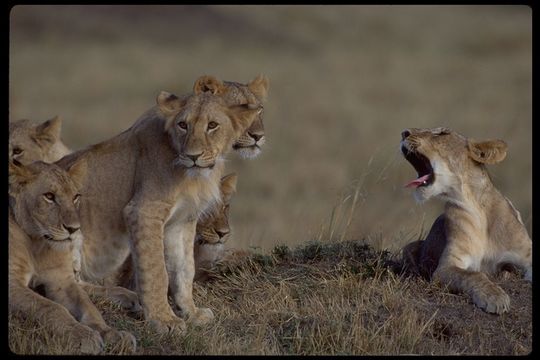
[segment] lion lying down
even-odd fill
[[[414,194],[417,201],[424,201],[432,197],[438,197],[445,201],[445,211],[434,223],[425,241],[413,242],[404,248],[404,262],[427,278],[433,277],[453,290],[468,293],[476,305],[488,312],[500,314],[509,309],[510,299],[504,291],[490,280],[486,274],[493,273],[508,263],[524,270],[526,280],[532,281],[532,244],[519,213],[508,199],[495,188],[484,165],[501,162],[506,156],[507,145],[501,140],[475,141],[446,128],[426,129],[411,129],[402,131],[401,151],[418,173],[418,177],[405,185],[415,189]]]
[[[72,249],[74,239],[81,234],[78,209],[81,196],[78,190],[78,183],[85,172],[85,163],[81,162],[69,168],[67,172],[54,165],[41,162],[35,162],[28,166],[9,164],[9,311],[36,318],[41,324],[60,334],[66,334],[82,353],[97,353],[101,351],[105,342],[112,344],[120,343],[131,350],[135,350],[136,339],[133,335],[124,331],[116,331],[107,325],[87,294],[75,280],[72,265]],[[43,296],[34,290],[40,288]]]

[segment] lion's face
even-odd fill
[[[230,232],[229,219],[229,209],[232,197],[236,190],[237,175],[233,174],[229,174],[221,179],[220,188],[222,202],[213,207],[210,213],[199,220],[196,229],[196,240],[200,245],[207,244],[214,244],[223,243],[227,241]]]
[[[242,158],[254,158],[260,154],[262,146],[266,143],[263,119],[263,109],[262,104],[266,99],[268,88],[268,78],[260,75],[247,84],[237,83],[239,82],[224,81],[222,87],[216,79],[210,76],[204,76],[199,79],[194,90],[201,92],[209,91],[220,95],[227,106],[244,105],[248,105],[259,108],[259,113],[251,126],[233,143],[233,148]]]
[[[41,239],[54,249],[61,251],[69,248],[75,236],[80,236],[80,226],[78,210],[81,195],[78,191],[77,180],[81,178],[86,168],[85,163],[80,163],[72,166],[68,172],[53,164],[48,164],[41,162],[35,162],[28,166],[9,164],[9,192],[14,202],[13,210],[16,221],[29,236],[34,239]]]
[[[26,165],[39,160],[43,160],[49,150],[56,142],[60,141],[61,119],[56,117],[34,126],[30,121],[25,119],[11,122],[9,126],[9,160],[13,162],[17,165]]]
[[[212,91],[199,85],[200,79],[195,83],[193,94],[180,99],[176,96],[163,91],[157,98],[158,107],[167,120],[165,128],[170,136],[172,146],[177,152],[176,164],[188,169],[188,174],[195,175],[204,174],[213,168],[216,162],[220,161],[229,150],[234,142],[252,125],[255,119],[262,112],[262,105],[258,103],[235,104],[231,105],[227,104],[222,96],[226,89],[225,85],[214,78],[210,78],[214,80]],[[207,81],[208,77],[202,77]]]
[[[233,145],[233,149],[243,158],[250,159],[257,157],[261,152],[261,148],[266,142],[263,120],[263,112],[261,111],[249,129],[240,136]]]
[[[432,197],[440,195],[450,197],[460,192],[463,184],[471,184],[477,181],[480,177],[485,176],[483,164],[490,164],[502,161],[506,155],[506,144],[501,140],[478,141],[467,138],[448,128],[419,129],[410,127],[402,132],[401,150],[404,156],[417,171],[418,177],[405,185],[416,189],[414,195],[418,201],[424,201]]]

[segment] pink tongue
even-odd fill
[[[410,182],[405,185],[405,187],[413,187],[415,188],[421,185],[430,178],[430,174],[427,174]]]

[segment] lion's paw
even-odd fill
[[[142,307],[140,303],[138,295],[133,291],[120,287],[115,287],[110,290],[110,297],[123,308],[131,312],[142,312]]]
[[[136,340],[133,334],[129,332],[125,331],[119,331],[112,329],[103,334],[103,338],[106,344],[113,345],[113,349],[123,350],[131,353],[136,351]]]
[[[481,308],[485,311],[489,313],[501,314],[509,310],[510,306],[510,297],[505,293],[503,289],[496,285],[495,285],[485,289],[481,289],[474,292],[473,297],[473,301],[477,306]]]
[[[148,321],[151,328],[156,332],[160,334],[168,334],[172,333],[176,335],[183,335],[186,330],[186,325],[183,319],[175,316],[165,319],[159,319],[153,318]]]
[[[207,324],[213,321],[214,317],[214,315],[211,309],[207,308],[195,308],[195,313],[191,314],[188,318],[189,324],[193,324],[198,326]]]
[[[79,349],[82,354],[89,354],[93,355],[98,354],[103,350],[104,346],[104,342],[100,334],[96,331],[87,326],[81,324],[73,329],[72,336]]]

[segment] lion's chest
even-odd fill
[[[221,201],[218,182],[213,179],[202,179],[198,181],[194,181],[190,179],[192,181],[184,181],[176,195],[176,200],[169,212],[169,215],[166,224],[173,222],[188,221],[192,221],[198,218],[203,213],[209,209],[214,203]]]

